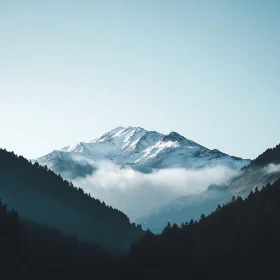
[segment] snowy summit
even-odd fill
[[[233,169],[238,169],[250,163],[250,160],[230,156],[215,149],[211,150],[204,147],[188,139],[176,132],[172,132],[166,135],[153,131],[148,131],[140,127],[118,127],[100,136],[101,137],[87,143],[81,142],[72,146],[67,146],[60,150],[56,150],[36,160],[42,165],[46,165],[55,172],[60,174],[67,179],[72,179],[78,177],[83,177],[94,172],[96,164],[102,161],[109,161],[121,167],[130,167],[141,172],[148,173],[155,169],[177,168],[196,169],[208,166],[223,165]]]

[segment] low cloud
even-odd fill
[[[269,165],[264,168],[264,169],[267,174],[271,174],[280,172],[280,164],[278,165],[273,164],[269,164]]]
[[[235,176],[238,172],[223,166],[209,167],[197,170],[175,169],[166,169],[155,171],[150,174],[145,174],[134,170],[130,168],[121,168],[111,163],[106,162],[95,164],[96,172],[92,175],[82,179],[77,179],[73,181],[75,185],[82,188],[86,193],[90,193],[91,196],[99,199],[107,204],[124,212],[132,221],[171,201],[181,195],[185,195],[197,193],[204,191],[211,183],[220,184],[225,182]]]

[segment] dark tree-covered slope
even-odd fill
[[[240,175],[236,177],[230,182],[229,189],[234,195],[238,196],[247,197],[250,191],[256,187],[260,187],[268,183],[272,183],[280,177],[280,171],[277,166],[280,162],[280,144],[275,147],[267,149],[266,151],[253,160],[251,162],[248,166],[241,168],[242,171]]]
[[[244,169],[254,167],[258,167],[262,166],[262,167],[272,163],[275,164],[280,164],[280,143],[273,148],[270,148],[268,149],[251,162],[248,166],[242,168]]]
[[[43,275],[49,272],[62,273],[66,276],[72,276],[73,272],[83,273],[88,276],[92,277],[92,270],[98,276],[104,276],[106,280],[108,276],[112,276],[113,260],[108,253],[98,246],[79,242],[75,237],[64,235],[56,230],[39,225],[31,221],[21,219],[16,211],[8,211],[7,205],[2,203],[0,199],[0,267],[1,273],[9,272],[9,279],[12,279],[12,273],[23,276],[24,273],[37,272]],[[110,273],[106,273],[105,267],[111,267]]]
[[[206,217],[202,214],[199,222],[191,220],[189,223],[182,224],[180,228],[175,223],[172,227],[169,223],[160,235],[146,234],[140,241],[135,243],[131,249],[131,259],[139,263],[148,263],[154,265],[165,263],[171,264],[176,261],[187,260],[194,257],[216,257],[225,256],[232,257],[257,256],[261,258],[270,255],[278,255],[280,251],[280,178],[273,185],[269,184],[260,190],[256,188],[255,193],[251,192],[249,196],[244,200],[240,197],[233,197],[232,201],[222,206],[218,206],[216,210]]]
[[[269,149],[252,161],[251,164],[244,168],[238,174],[228,181],[223,184],[216,186],[212,184],[204,191],[200,193],[191,195],[187,195],[179,197],[168,204],[163,206],[153,213],[151,213],[145,217],[141,217],[135,222],[142,224],[144,229],[150,228],[153,233],[160,233],[168,222],[176,223],[180,224],[191,219],[199,219],[202,212],[208,215],[216,208],[217,204],[226,203],[233,195],[242,197],[243,198],[247,197],[252,189],[256,187],[261,187],[268,183],[272,183],[280,177],[280,169],[276,166],[270,166],[270,164],[275,164],[280,163],[280,144],[273,149]]]
[[[199,221],[190,221],[179,226],[168,224],[160,235],[155,235],[148,231],[136,242],[132,245],[128,256],[122,259],[113,259],[104,251],[100,247],[79,242],[75,237],[67,236],[57,231],[26,220],[19,223],[17,211],[7,211],[7,206],[0,203],[0,268],[2,272],[6,267],[12,271],[27,272],[34,271],[42,275],[48,273],[57,276],[57,271],[62,272],[64,276],[72,276],[76,271],[79,279],[143,279],[215,279],[221,277],[228,279],[272,279],[271,269],[279,267],[272,265],[280,251],[280,178],[272,184],[267,184],[265,188],[255,190],[244,200],[240,197],[233,197],[231,201],[222,206],[218,205],[215,211],[206,217],[202,214]],[[33,166],[35,174],[40,166]],[[25,189],[25,182],[18,186]],[[57,212],[61,208],[53,207]],[[54,210],[50,209],[51,216]]]
[[[54,173],[46,167],[42,167],[37,163],[33,164],[21,156],[17,156],[13,153],[4,150],[0,150],[0,196],[10,208],[17,209],[22,217],[30,219],[40,224],[54,228],[64,233],[76,236],[80,240],[99,244],[112,252],[123,252],[127,250],[132,243],[142,235],[142,229],[129,222],[127,216],[120,211],[106,205],[84,193],[82,189],[76,188],[70,183]]]
[[[21,244],[21,240],[20,227],[18,221],[18,213],[14,211],[7,211],[7,205],[2,203],[0,199],[0,263],[2,267],[7,266],[16,265],[20,263],[20,255],[19,253]]]

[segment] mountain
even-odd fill
[[[40,165],[46,166],[64,178],[72,180],[73,179],[91,174],[98,168],[98,163],[102,161],[108,161],[122,167],[129,167],[144,173],[150,173],[154,170],[174,168],[198,169],[208,166],[223,165],[233,169],[238,169],[250,163],[250,160],[230,156],[216,149],[212,150],[206,148],[184,137],[176,132],[172,132],[166,135],[153,131],[148,131],[139,127],[118,127],[106,133],[100,137],[88,143],[82,142],[72,146],[67,146],[60,150],[56,150],[36,160]]]
[[[0,149],[0,196],[11,209],[17,209],[22,217],[33,221],[44,226],[56,229],[65,234],[76,236],[80,241],[99,245],[111,252],[124,252],[128,249],[130,245],[142,235],[141,227],[131,223],[125,214],[118,210],[108,206],[105,203],[91,197],[80,188],[73,187],[73,184],[65,180],[46,167],[42,167],[37,163],[33,164],[21,156],[17,156],[13,153]]]
[[[181,196],[146,216],[138,218],[135,222],[142,224],[144,229],[150,228],[155,233],[160,233],[168,222],[180,224],[191,219],[198,219],[202,213],[209,214],[216,208],[218,204],[222,205],[232,198],[232,196],[240,196],[245,199],[253,188],[257,187],[260,188],[268,183],[272,183],[280,177],[280,169],[278,164],[280,163],[280,145],[277,145],[275,148],[267,150],[255,159],[248,165],[243,167],[239,174],[231,179],[227,184],[221,185],[211,185],[204,191],[198,194]]]

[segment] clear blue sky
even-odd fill
[[[252,159],[266,149],[280,143],[280,1],[236,0],[223,1],[211,0],[102,0],[98,1],[70,0],[0,0],[0,146],[30,158],[34,158],[76,142],[88,141],[117,126],[140,126],[147,129],[167,133],[173,130],[209,148],[216,148],[227,153]]]

